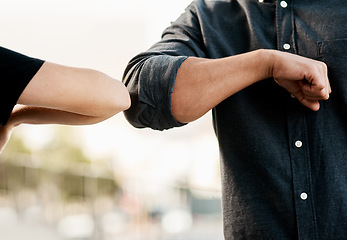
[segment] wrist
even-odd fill
[[[259,49],[261,50],[256,50],[256,54],[257,54],[256,58],[258,59],[259,63],[262,67],[263,79],[265,79],[273,77],[273,71],[274,63],[276,56],[276,50],[264,49]]]

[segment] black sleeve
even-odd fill
[[[22,93],[27,85],[40,68],[44,62],[43,60],[32,58],[10,50],[2,47],[0,47],[0,79],[1,83],[0,92],[0,124],[4,126],[7,122],[13,109]]]

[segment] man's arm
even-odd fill
[[[185,13],[168,28],[164,31],[161,41],[152,46],[149,50],[134,57],[127,66],[123,78],[125,84],[129,90],[132,100],[132,107],[125,112],[125,116],[134,127],[147,127],[160,130],[181,126],[200,117],[219,103],[235,93],[257,82],[267,78],[274,77],[277,83],[289,91],[306,106],[314,110],[319,108],[318,100],[327,98],[330,89],[325,64],[295,55],[273,50],[259,50],[250,52],[247,46],[239,49],[231,47],[228,41],[224,46],[222,41],[226,41],[227,34],[218,36],[216,31],[210,32],[206,37],[202,31],[207,32],[214,27],[213,22],[214,18],[205,1],[194,1],[187,9]],[[213,35],[210,34],[217,34],[214,38],[222,38],[220,49],[216,52],[208,48],[205,41]],[[231,42],[241,45],[242,38]],[[239,35],[230,36],[230,38],[239,39]],[[224,54],[217,53],[223,49]],[[222,54],[226,58],[219,58]]]
[[[172,96],[172,112],[177,121],[183,123],[187,123],[195,120],[199,118],[222,101],[241,90],[259,81],[272,77],[275,79],[278,84],[286,89],[292,94],[305,106],[315,111],[319,110],[319,104],[318,100],[327,100],[331,91],[329,81],[327,75],[327,68],[324,63],[295,55],[273,50],[259,50],[251,52],[220,59],[208,59],[191,57],[184,61],[178,71]]]

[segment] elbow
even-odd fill
[[[117,98],[113,107],[114,111],[116,111],[116,113],[123,111],[124,111],[130,108],[131,104],[130,94],[129,93],[126,87],[121,83],[120,84],[121,86],[117,95]]]
[[[176,121],[182,124],[186,124],[194,121],[198,119],[207,113],[210,109],[206,108],[196,108],[196,107],[192,105],[190,106],[182,105],[178,106],[173,104],[172,107],[172,113]]]
[[[193,121],[199,118],[197,115],[196,110],[193,106],[195,106],[186,97],[178,94],[175,90],[172,95],[171,108],[172,113],[175,119],[179,122],[185,124]]]
[[[99,80],[102,86],[100,90],[95,98],[91,98],[92,102],[91,101],[89,106],[90,114],[100,120],[105,120],[125,110],[129,109],[131,102],[129,93],[127,89],[123,83],[108,76],[101,73],[99,75]]]
[[[184,124],[191,122],[197,119],[199,117],[195,117],[193,116],[191,111],[181,108],[172,108],[172,113],[177,122]]]
[[[179,98],[173,94],[171,108],[172,114],[177,122],[181,123],[182,124],[186,124],[194,121],[198,119],[204,115],[212,108],[207,105],[206,106],[198,102],[198,103],[193,102],[190,100],[185,99],[187,98]]]
[[[117,86],[118,84],[116,91],[113,93],[111,98],[107,99],[106,102],[107,102],[104,107],[104,117],[107,118],[111,117],[116,114],[126,110],[130,108],[131,104],[130,96],[128,91],[126,87],[120,82],[117,81]]]

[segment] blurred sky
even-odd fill
[[[187,0],[97,0],[0,0],[0,45],[27,55],[66,65],[97,69],[121,81],[124,68],[129,60],[138,53],[147,49],[159,39],[162,31],[181,14],[191,1]],[[149,187],[148,191],[154,191],[158,184],[171,184],[182,176],[192,184],[201,187],[212,189],[219,188],[218,163],[218,145],[212,129],[211,115],[209,112],[206,116],[184,127],[162,132],[155,131],[148,129],[136,129],[129,125],[121,113],[106,121],[92,126],[76,127],[71,127],[72,137],[83,147],[83,151],[93,159],[108,158],[113,159],[115,175],[126,179],[132,179],[129,184],[139,184]],[[52,126],[21,126],[16,130],[27,144],[34,151],[43,148],[45,143],[51,139],[54,131]]]

